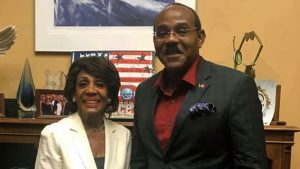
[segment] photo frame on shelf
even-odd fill
[[[54,11],[58,8],[54,6],[56,1],[50,0],[35,0],[35,51],[46,51],[65,52],[80,51],[103,50],[131,50],[154,51],[154,46],[152,41],[153,31],[152,26],[54,26],[55,19],[59,18],[59,16],[54,15]],[[196,6],[196,0],[191,0],[187,1],[183,0],[175,0],[175,1],[186,5],[194,9]],[[141,3],[140,0],[135,0],[130,3]]]
[[[2,93],[0,93],[0,117],[5,117],[5,103],[4,94]]]
[[[40,89],[36,89],[36,106],[37,108],[36,113],[36,117],[39,118],[61,118],[65,117],[70,114],[70,110],[69,105],[65,97],[64,96],[64,91],[62,90],[56,90]]]
[[[276,96],[275,107],[275,111],[274,116],[272,121],[279,121],[279,116],[280,104],[281,90],[281,85],[277,84],[276,87]]]

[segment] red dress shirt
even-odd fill
[[[157,78],[154,84],[154,87],[158,86],[161,91],[161,94],[158,101],[154,114],[154,127],[158,138],[160,142],[163,149],[166,150],[172,133],[176,117],[179,110],[187,92],[191,88],[196,85],[196,79],[198,68],[201,59],[200,55],[198,58],[188,70],[181,80],[181,81],[176,84],[171,91],[167,91],[164,86],[166,86],[167,80],[165,80],[166,71],[164,70],[162,74]]]

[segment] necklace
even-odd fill
[[[96,128],[92,127],[88,127],[87,125],[84,125],[85,129],[87,129],[89,131],[94,132],[98,132],[103,130],[104,129],[104,125],[103,125],[100,127],[94,127]]]

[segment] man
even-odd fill
[[[176,3],[168,5],[154,20],[154,42],[156,54],[166,68],[139,85],[136,92],[133,144],[131,164],[131,169],[231,169],[235,168],[242,169],[267,169],[261,106],[254,80],[250,76],[232,69],[209,62],[199,55],[199,51],[205,39],[205,33],[201,28],[200,20],[194,10],[181,4]]]

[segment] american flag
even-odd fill
[[[153,58],[153,52],[147,51],[112,51],[109,55],[109,59],[114,63],[119,73],[121,80],[121,85],[119,93],[119,107],[118,111],[112,114],[112,117],[121,118],[133,118],[134,98],[135,91],[138,84],[142,82],[148,78],[153,75],[153,68],[152,64]]]
[[[154,74],[153,67],[153,60],[154,52],[150,51],[91,51],[89,52],[73,52],[72,57],[72,62],[78,58],[83,57],[95,56],[108,58],[116,67],[119,73],[121,80],[121,85],[119,93],[119,107],[117,112],[112,113],[112,118],[121,118],[132,119],[134,114],[134,98],[137,85],[142,82]]]

